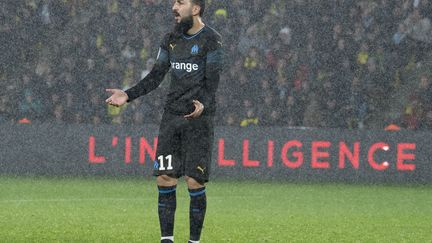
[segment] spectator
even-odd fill
[[[20,99],[19,100],[19,118],[27,118],[32,121],[40,121],[43,117],[43,108],[41,100],[36,96],[35,97],[35,93],[32,89],[28,88],[25,88],[22,93],[22,95]],[[25,80],[29,77],[25,76]]]
[[[343,108],[347,111],[348,117],[347,122],[349,128],[354,129],[358,128],[363,129],[365,125],[365,122],[367,118],[368,106],[366,99],[366,90],[363,84],[357,76],[352,79],[351,85],[351,97],[348,105]]]
[[[397,93],[400,98],[415,97],[405,104],[405,118],[418,113],[417,105],[432,104],[417,90],[415,94],[403,92],[404,85],[409,86],[411,76],[432,68],[431,33],[432,3],[426,0],[407,1],[331,0],[327,2],[302,1],[254,0],[247,4],[237,1],[208,1],[209,23],[223,32],[225,49],[229,56],[221,80],[219,105],[224,113],[220,112],[217,119],[220,124],[239,125],[241,120],[250,116],[259,118],[259,125],[305,126],[382,127],[384,119],[380,116],[392,109],[389,97]],[[37,1],[8,1],[0,3],[0,33],[2,66],[0,70],[1,82],[19,73],[27,74],[29,81],[11,84],[1,107],[17,107],[18,109],[1,109],[3,116],[17,121],[24,110],[31,116],[39,117],[46,122],[62,121],[66,123],[86,122],[95,124],[111,123],[105,105],[100,104],[107,80],[126,87],[148,73],[153,64],[162,34],[171,26],[171,20],[163,17],[171,2],[150,0],[140,1],[59,1],[41,0]],[[160,117],[164,89],[170,81],[166,80],[160,89],[143,101],[144,108],[129,106],[125,111],[127,115],[116,115],[117,122],[138,124],[156,122]],[[414,115],[419,121],[411,127],[423,127],[423,119],[427,119],[428,107],[419,116]],[[273,107],[262,117],[262,109],[270,99]],[[332,77],[322,78],[326,73],[333,73]],[[25,89],[29,91],[26,102],[24,93]],[[47,96],[38,90],[48,90]],[[152,20],[157,26],[151,25],[148,19]],[[152,113],[153,117],[143,116]],[[252,107],[243,106],[245,102]]]
[[[8,107],[8,96],[4,95],[0,97],[0,124],[2,124],[8,122],[10,118],[9,116]]]

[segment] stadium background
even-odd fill
[[[431,81],[432,5],[429,1],[278,1],[269,1],[208,1],[205,21],[223,34],[226,53],[226,64],[217,95],[218,112],[215,119],[218,128],[214,152],[214,175],[231,174],[221,169],[221,138],[227,145],[227,150],[240,146],[235,152],[228,152],[244,165],[234,171],[241,174],[248,167],[262,167],[264,163],[255,163],[253,157],[269,161],[269,149],[259,152],[261,147],[274,146],[276,140],[275,164],[282,164],[295,156],[295,151],[282,149],[285,143],[293,140],[308,141],[303,148],[305,164],[329,160],[330,165],[310,164],[309,169],[315,173],[305,172],[302,178],[311,179],[319,175],[334,180],[338,175],[327,175],[319,169],[336,169],[338,161],[336,147],[340,141],[348,140],[347,151],[354,154],[354,142],[361,142],[360,160],[374,169],[374,162],[367,158],[367,150],[376,143],[385,142],[393,149],[386,156],[382,150],[372,154],[378,164],[388,161],[394,171],[399,163],[417,163],[417,167],[400,173],[422,174],[406,180],[420,182],[430,181],[429,156],[426,139],[419,139],[419,133],[429,138],[428,130],[432,124],[432,85]],[[171,1],[79,1],[26,0],[1,3],[2,19],[2,66],[0,78],[5,85],[1,92],[0,119],[5,128],[4,144],[18,144],[11,150],[2,150],[2,173],[26,174],[67,174],[72,167],[64,162],[77,162],[76,169],[93,163],[91,156],[117,152],[104,164],[123,163],[133,166],[129,173],[134,174],[142,170],[137,168],[138,138],[132,141],[130,136],[145,137],[150,143],[149,147],[154,148],[153,133],[162,115],[165,93],[170,81],[168,76],[159,88],[149,95],[121,108],[106,105],[104,101],[107,96],[105,88],[128,88],[147,74],[152,67],[161,37],[172,28]],[[46,169],[37,163],[30,163],[35,157],[44,163],[52,162],[53,170]],[[395,130],[406,129],[401,135],[375,132],[379,130]],[[267,172],[248,170],[256,179]],[[314,149],[309,145],[330,140],[331,146],[321,144]],[[104,143],[100,146],[90,146],[92,138]],[[113,175],[115,170],[105,168],[99,173]],[[52,149],[63,138],[64,149]],[[24,131],[17,123],[34,124]],[[400,143],[408,144],[409,149],[397,150]],[[270,127],[282,128],[280,133],[270,131]],[[33,143],[24,145],[29,141],[38,141],[39,147]],[[399,177],[389,177],[391,181],[400,181]],[[277,167],[270,175],[280,174]],[[357,166],[350,156],[352,167]],[[112,147],[104,146],[112,140]],[[23,154],[23,148],[32,150]],[[403,152],[406,156],[397,162]],[[52,154],[47,150],[56,151],[58,155]],[[151,163],[145,164],[151,171]],[[282,172],[282,178],[290,175]],[[83,169],[84,175],[90,171]]]
[[[378,1],[333,0],[329,1],[277,1],[213,1],[207,3],[206,22],[220,31],[224,38],[227,60],[217,97],[218,103],[217,125],[232,126],[283,126],[326,127],[356,129],[382,129],[391,123],[409,129],[430,129],[432,125],[431,56],[432,31],[431,26],[432,4],[428,0]],[[15,123],[24,118],[34,122],[45,122],[63,124],[121,124],[130,125],[155,124],[159,122],[168,80],[158,90],[123,109],[109,107],[104,104],[106,87],[128,87],[136,83],[150,69],[163,34],[172,29],[171,2],[158,0],[103,1],[69,0],[54,1],[46,0],[1,1],[1,60],[0,79],[4,86],[1,92],[0,107],[0,122]]]

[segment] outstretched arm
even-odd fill
[[[168,34],[164,39],[159,49],[159,50],[156,62],[154,66],[148,75],[137,84],[131,88],[125,91],[118,89],[107,89],[106,91],[112,94],[106,101],[109,104],[116,106],[120,106],[150,92],[158,87],[163,80],[165,75],[168,71],[170,66],[169,58],[169,54],[167,50],[168,41],[170,40]]]
[[[112,94],[106,101],[108,104],[116,106],[123,106],[126,102],[130,102],[139,97],[146,94],[155,89],[159,86],[163,79],[169,67],[161,64],[156,64],[148,75],[137,84],[133,87],[125,91],[118,89],[105,89]]]
[[[168,52],[165,50],[159,49],[158,59],[155,65],[149,74],[137,84],[131,88],[125,91],[128,97],[127,102],[130,102],[139,97],[148,93],[153,90],[157,88],[163,80],[165,75],[168,71],[170,66],[168,58]],[[160,57],[163,55],[164,57]]]

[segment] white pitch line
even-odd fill
[[[0,203],[22,203],[45,202],[73,202],[94,201],[147,201],[156,200],[156,198],[58,198],[46,199],[40,198],[42,199],[0,199]],[[238,199],[257,199],[265,197],[263,196],[256,195],[252,196],[232,196],[226,195],[228,196],[209,196],[208,200],[220,200],[233,199],[231,198]],[[177,198],[182,198],[183,200],[183,197],[179,197]]]
[[[37,202],[69,202],[78,201],[76,202],[85,201],[148,201],[153,199],[147,198],[58,198],[56,199],[10,199],[0,200],[0,203],[16,203]]]

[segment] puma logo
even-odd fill
[[[176,46],[176,44],[171,43],[170,46],[173,51]]]
[[[201,171],[202,174],[204,174],[205,167],[203,168],[200,166],[199,166],[196,168],[200,171]]]

